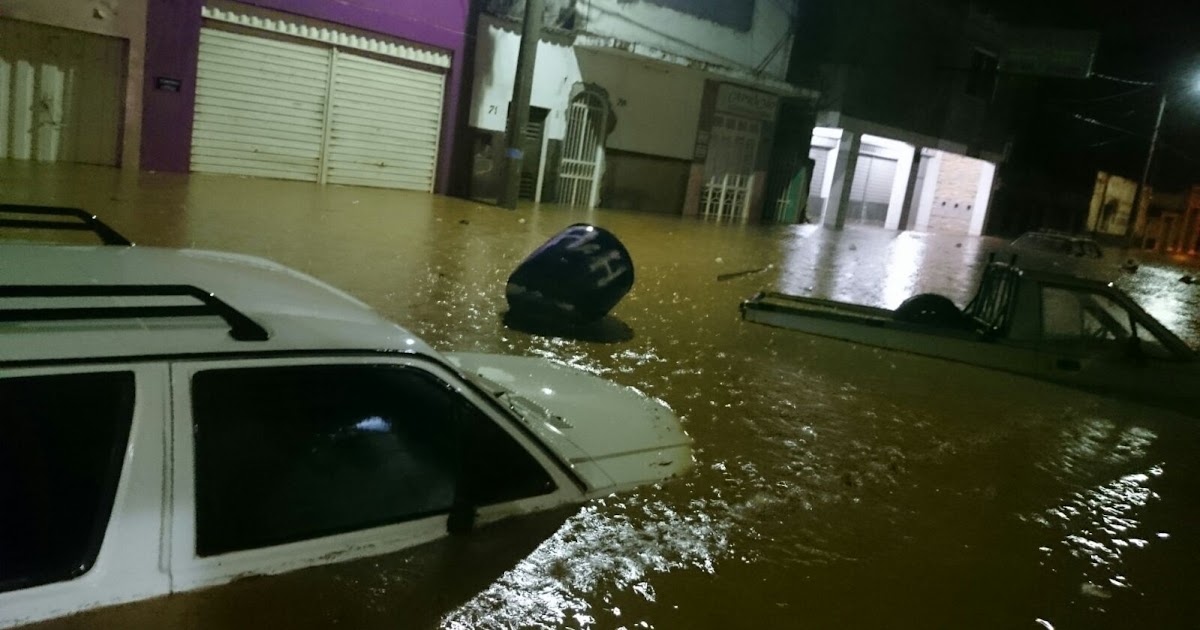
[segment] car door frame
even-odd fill
[[[163,362],[123,362],[116,360],[82,364],[66,362],[37,367],[0,367],[0,372],[5,378],[107,372],[134,372],[134,398],[133,411],[112,506],[95,560],[86,572],[72,579],[0,593],[0,628],[59,617],[90,609],[151,598],[170,593],[169,565],[170,555],[166,539],[169,529],[168,466],[168,368]]]
[[[499,412],[484,397],[461,380],[451,369],[416,355],[380,354],[374,355],[304,355],[281,357],[190,359],[171,364],[174,471],[172,485],[174,507],[171,528],[171,560],[172,590],[178,592],[221,584],[247,575],[273,575],[308,567],[390,553],[432,541],[447,535],[449,512],[391,524],[293,542],[202,557],[196,553],[195,460],[191,387],[191,376],[200,371],[214,369],[349,365],[365,365],[417,369],[447,385],[454,393],[486,415],[522,446],[548,473],[557,488],[546,494],[476,508],[476,525],[583,500],[582,490],[551,455],[511,418]]]
[[[1125,358],[1116,346],[1109,352],[1089,352],[1083,336],[1071,343],[1067,341],[1055,342],[1045,337],[1044,300],[1039,300],[1038,329],[1039,367],[1049,380],[1084,389],[1105,393],[1119,392],[1134,399],[1169,400],[1176,396],[1174,381],[1180,367],[1193,362],[1180,353],[1174,342],[1156,321],[1124,294],[1104,288],[1067,282],[1043,281],[1038,283],[1039,295],[1043,296],[1046,288],[1100,296],[1108,299],[1125,311],[1130,320],[1131,332],[1135,326],[1144,328],[1158,339],[1163,348],[1171,354],[1169,358],[1143,354],[1135,358]]]

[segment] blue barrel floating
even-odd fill
[[[521,262],[509,277],[506,288],[506,296],[511,314],[524,318],[584,323],[602,319],[628,292],[634,284],[634,265],[628,251],[615,235],[605,229],[581,223],[572,225],[555,235]]]

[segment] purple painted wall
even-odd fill
[[[146,95],[144,108],[141,164],[143,169],[184,172],[188,170],[192,121],[195,96],[195,79],[202,0],[149,0],[146,61]],[[452,65],[447,77],[436,189],[444,193],[451,183],[451,166],[456,150],[455,141],[459,118],[460,95],[464,81],[464,46],[470,0],[252,0],[243,3],[380,33],[447,50],[452,54]],[[155,78],[163,76],[183,80],[182,90],[177,93],[155,90]]]
[[[198,51],[202,0],[148,0],[140,163],[142,170],[185,172],[189,170],[190,146],[195,95],[195,80]],[[163,91],[155,88],[159,77],[180,80],[180,92]]]

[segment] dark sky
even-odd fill
[[[1046,82],[1034,129],[1046,137],[1047,145],[1034,148],[1047,151],[1047,159],[1077,159],[1095,162],[1098,168],[1106,168],[1134,178],[1139,177],[1163,88],[1167,89],[1168,101],[1152,178],[1166,188],[1179,188],[1191,182],[1200,183],[1200,2],[1181,0],[1177,2],[1140,1],[1117,3],[1084,2],[1076,0],[986,0],[977,4],[995,12],[996,16],[1008,24],[1095,30],[1101,35],[1093,73],[1158,83],[1147,87],[1125,84],[1096,77],[1087,80]],[[1095,122],[1080,121],[1081,116]]]

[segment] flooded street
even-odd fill
[[[405,552],[88,613],[41,627],[342,627],[801,628],[852,627],[971,628],[1193,627],[1200,613],[1200,431],[1195,420],[1015,376],[742,322],[737,304],[764,289],[893,307],[915,292],[940,292],[965,305],[987,260],[1005,241],[856,229],[833,232],[810,226],[718,225],[663,215],[553,208],[510,210],[414,193],[227,177],[136,174],[86,167],[0,165],[0,201],[86,207],[141,245],[219,249],[263,256],[314,275],[358,297],[442,350],[519,354],[556,359],[644,391],[671,404],[695,442],[695,468],[686,478],[552,514],[523,518]],[[504,327],[504,280],[530,251],[569,224],[583,221],[603,226],[622,239],[636,263],[637,282],[612,315],[632,331],[632,337],[583,341],[533,335]],[[1177,280],[1191,268],[1166,258],[1145,261],[1136,273],[1122,273],[1115,252],[1085,271],[1115,281],[1193,347],[1200,345],[1200,288]]]

